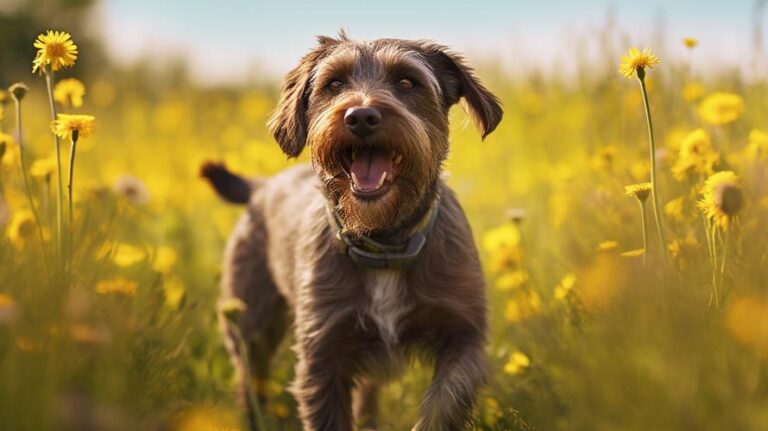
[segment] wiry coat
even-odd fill
[[[295,329],[298,361],[293,389],[305,430],[343,431],[358,426],[376,427],[376,383],[395,377],[409,359],[417,357],[434,363],[434,379],[424,397],[415,430],[460,430],[469,423],[476,390],[483,380],[485,363],[484,346],[487,330],[484,279],[468,222],[452,191],[438,177],[447,152],[447,112],[451,105],[464,96],[486,134],[492,131],[502,116],[497,100],[481,86],[460,59],[439,46],[425,42],[386,40],[362,44],[342,38],[320,38],[320,44],[288,77],[281,102],[270,124],[286,154],[297,156],[307,141],[311,142],[313,164],[294,167],[268,179],[248,182],[213,164],[203,171],[221,194],[241,203],[247,195],[247,209],[231,237],[226,250],[222,284],[224,296],[239,297],[248,306],[237,326],[249,345],[249,369],[261,385],[269,376],[269,360],[291,320]],[[388,194],[375,201],[361,201],[348,193],[350,187],[339,152],[359,144],[334,123],[349,104],[368,103],[387,107],[389,129],[370,145],[388,145],[406,158]],[[341,249],[328,218],[328,205],[337,210],[352,233],[371,236],[382,242],[402,242],[424,216],[434,198],[441,197],[438,215],[425,246],[414,264],[404,269],[373,269],[357,266]],[[400,57],[416,58],[433,87],[420,94],[402,95],[377,82],[389,67],[398,67]],[[350,85],[365,85],[365,90],[350,89],[347,94],[325,95],[314,87],[322,74],[338,74],[328,62],[348,63]],[[245,364],[235,343],[228,343],[237,365]],[[410,129],[419,132],[402,141]],[[352,389],[358,390],[353,404]]]

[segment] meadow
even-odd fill
[[[477,400],[476,430],[768,430],[768,291],[765,282],[768,270],[768,83],[764,74],[749,79],[743,70],[720,67],[692,68],[698,51],[709,49],[693,40],[665,42],[687,45],[688,55],[678,59],[659,48],[660,63],[643,68],[655,139],[655,194],[652,190],[648,127],[636,68],[626,77],[617,71],[621,56],[631,47],[618,35],[607,35],[600,43],[600,59],[577,59],[573,74],[531,70],[513,75],[490,63],[479,67],[479,74],[504,103],[505,117],[498,129],[482,142],[462,109],[452,111],[452,151],[446,166],[449,180],[469,216],[487,273],[492,326],[488,349],[493,373]],[[219,201],[197,173],[204,160],[224,161],[235,171],[268,176],[297,161],[287,161],[264,127],[277,98],[278,83],[207,88],[170,73],[160,74],[140,68],[97,74],[79,80],[76,61],[58,68],[39,55],[28,59],[45,72],[21,76],[29,91],[16,86],[0,96],[0,430],[97,430],[236,430],[244,424],[233,399],[234,375],[217,329],[217,286],[224,241],[242,209]],[[428,365],[415,364],[402,381],[389,383],[381,400],[382,430],[409,429],[430,376]],[[267,420],[275,430],[300,430],[294,401],[285,389],[292,376],[293,357],[286,341],[277,360]],[[57,113],[94,117],[60,117],[61,172],[57,169],[51,111],[45,77],[50,75]],[[71,214],[67,184],[72,130],[77,130]],[[652,197],[656,197],[664,242],[660,242]],[[16,102],[21,93],[22,135],[17,130]],[[61,212],[56,200],[61,183]]]

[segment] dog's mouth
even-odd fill
[[[384,195],[389,189],[397,176],[403,155],[389,149],[380,147],[367,146],[347,149],[342,154],[344,168],[350,179],[350,186],[353,196],[364,199],[374,199]]]

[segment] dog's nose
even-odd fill
[[[381,124],[381,114],[378,109],[370,107],[353,107],[346,110],[344,117],[345,124],[346,124],[350,131],[360,137],[366,136],[372,133]]]

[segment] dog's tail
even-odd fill
[[[251,194],[255,187],[262,182],[258,179],[247,179],[230,171],[225,164],[211,161],[205,161],[200,169],[200,176],[208,181],[220,197],[231,203],[246,204],[249,200]]]

